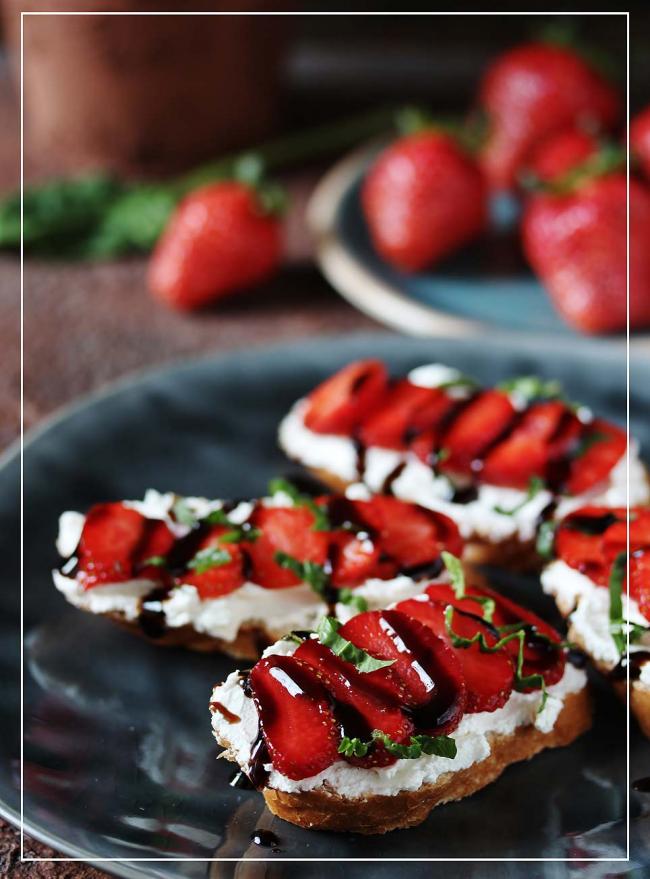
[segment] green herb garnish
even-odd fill
[[[468,598],[483,606],[483,618],[486,622],[491,623],[495,608],[495,602],[491,597],[474,595],[467,596],[465,586],[465,576],[463,567],[461,561],[455,556],[447,551],[442,551],[441,556],[444,564],[450,576],[451,584],[457,599]]]
[[[555,380],[545,380],[537,376],[532,375],[515,377],[504,381],[497,385],[497,389],[504,391],[507,393],[513,393],[528,402],[539,399],[556,399],[561,398],[563,394],[561,384]]]
[[[445,391],[457,388],[468,389],[473,389],[478,387],[478,384],[472,378],[462,375],[454,379],[451,379],[442,383],[437,386],[437,389]]]
[[[536,542],[536,551],[543,559],[552,559],[554,552],[554,544],[556,531],[559,524],[559,521],[547,520],[542,523],[538,531]]]
[[[330,583],[330,577],[326,572],[324,566],[310,561],[301,561],[281,551],[277,551],[274,556],[275,562],[284,568],[291,571],[301,580],[308,583],[316,593],[322,596]]]
[[[328,531],[332,530],[326,511],[323,507],[319,505],[308,495],[301,493],[292,483],[282,478],[277,478],[270,481],[268,490],[271,495],[282,493],[290,497],[294,506],[306,507],[314,515],[314,522],[312,526],[312,530],[317,531]]]
[[[610,632],[619,653],[623,655],[627,646],[627,641],[624,630],[622,595],[622,589],[627,569],[627,552],[621,552],[616,557],[613,563],[609,580],[610,608],[609,616],[610,620]]]
[[[374,743],[381,743],[391,755],[401,759],[417,759],[423,755],[431,755],[454,759],[457,753],[457,747],[454,739],[447,736],[429,736],[425,734],[413,735],[408,744],[401,744],[395,741],[387,734],[375,728],[372,732],[372,739],[366,742],[356,737],[352,738],[344,736],[337,751],[345,756],[358,757],[365,757]]]
[[[176,522],[193,528],[198,525],[198,519],[195,514],[189,506],[185,498],[177,498],[172,507],[172,515]]]
[[[366,673],[392,665],[395,660],[381,660],[373,657],[338,634],[341,624],[338,620],[332,617],[326,617],[321,620],[317,630],[317,635],[320,642],[331,650],[334,654],[355,665],[358,671]]]
[[[609,439],[608,435],[599,431],[594,431],[594,432],[586,435],[580,440],[575,450],[571,456],[574,459],[580,458],[594,445]]]
[[[547,487],[544,480],[537,476],[532,476],[529,481],[525,498],[513,508],[508,510],[498,505],[494,507],[494,511],[502,515],[512,516],[518,512],[528,503],[542,491]]]
[[[163,567],[167,563],[167,559],[163,556],[158,555],[156,556],[152,556],[144,560],[141,564],[142,567],[154,566],[155,567]]]
[[[366,600],[363,596],[355,594],[354,590],[347,588],[343,588],[339,590],[338,597],[338,601],[344,604],[355,608],[359,613],[368,610],[368,604]]]
[[[187,567],[193,570],[198,574],[204,573],[212,568],[224,566],[232,561],[230,553],[226,550],[216,547],[209,547],[199,551],[188,563]]]
[[[515,690],[522,691],[528,689],[541,689],[542,697],[537,713],[541,713],[545,707],[548,695],[544,679],[541,674],[523,675],[524,652],[527,624],[523,623],[515,624],[517,628],[505,635],[491,646],[487,643],[484,632],[477,632],[470,639],[457,635],[452,628],[454,609],[450,604],[445,609],[445,626],[454,647],[467,648],[477,643],[481,652],[494,653],[511,641],[518,640],[519,646],[514,680]],[[552,644],[559,649],[563,646],[547,639]]]

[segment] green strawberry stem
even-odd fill
[[[56,258],[103,259],[152,250],[179,199],[194,189],[215,181],[234,178],[258,186],[266,173],[326,157],[348,149],[365,140],[395,129],[396,108],[386,108],[323,125],[262,144],[257,150],[230,155],[204,165],[174,180],[157,183],[126,182],[101,174],[55,180],[24,189],[23,232],[25,254]],[[0,200],[0,249],[17,249],[20,245],[21,215],[19,193],[13,193]],[[280,207],[275,199],[270,209]]]
[[[549,181],[542,181],[535,174],[523,173],[520,178],[520,184],[524,190],[533,193],[546,193],[554,195],[566,195],[572,193],[591,180],[625,169],[627,156],[625,148],[613,142],[604,141],[601,145],[599,150],[580,164],[557,179]]]

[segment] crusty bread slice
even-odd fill
[[[290,793],[268,788],[262,790],[268,809],[282,819],[305,828],[373,834],[381,834],[395,829],[415,826],[425,820],[435,806],[461,799],[479,790],[494,780],[511,764],[528,759],[544,749],[568,745],[591,726],[591,708],[587,687],[568,695],[551,732],[544,733],[532,725],[518,728],[509,735],[494,734],[490,736],[491,753],[486,759],[463,770],[447,773],[432,784],[428,784],[415,791],[404,791],[392,796],[381,795],[359,798],[345,798],[335,791],[323,788],[300,792]]]
[[[638,680],[632,680],[630,691],[630,708],[645,736],[650,737],[650,690]],[[590,655],[581,636],[573,626],[569,626],[568,639],[588,655]],[[620,699],[625,703],[627,684],[626,679],[613,681],[613,687]],[[592,659],[593,666],[605,676],[609,676],[611,669],[606,665]]]
[[[476,535],[466,541],[463,557],[463,561],[470,566],[491,565],[498,566],[514,572],[535,572],[540,569],[542,561],[536,551],[534,540],[526,541],[520,541],[516,536],[496,543],[485,540]],[[308,468],[312,476],[336,492],[343,493],[349,487],[350,483],[324,469],[314,468]]]

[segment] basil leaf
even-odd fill
[[[609,616],[610,620],[610,632],[619,653],[623,655],[627,646],[627,641],[624,630],[622,595],[622,589],[627,569],[627,552],[621,552],[616,557],[613,563],[609,580],[610,608]]]
[[[497,385],[497,388],[508,393],[513,393],[523,398],[528,402],[539,399],[554,399],[561,398],[563,394],[561,384],[555,380],[544,380],[538,376],[531,375],[515,377],[504,381]]]
[[[282,478],[271,479],[268,488],[269,494],[273,495],[279,493],[287,494],[291,499],[294,505],[307,508],[314,515],[314,522],[312,526],[312,530],[317,531],[328,531],[332,530],[326,511],[313,500],[309,495],[303,494],[292,483]]]
[[[549,520],[542,523],[538,531],[536,542],[536,551],[543,559],[551,559],[554,554],[554,548],[555,536],[559,523],[557,520]]]
[[[153,566],[158,567],[164,567],[167,561],[166,557],[158,555],[156,556],[152,556],[142,561],[141,567]]]
[[[172,507],[172,515],[176,522],[193,528],[198,525],[198,519],[187,503],[186,498],[177,498]]]
[[[322,596],[330,584],[330,579],[323,566],[319,564],[309,561],[303,562],[281,551],[276,551],[274,555],[275,562],[284,568],[291,571],[300,579],[309,584],[316,593]]]
[[[521,502],[511,509],[505,509],[498,505],[494,507],[494,511],[502,515],[506,515],[510,516],[519,512],[522,508],[542,491],[547,487],[544,480],[537,476],[532,476],[529,481],[528,487],[525,498]]]
[[[451,579],[451,584],[457,599],[465,598],[465,578],[463,566],[459,558],[445,550],[441,552],[441,557]]]
[[[326,617],[321,620],[317,630],[317,635],[320,642],[331,650],[334,654],[351,663],[362,673],[368,673],[392,665],[395,660],[380,660],[373,657],[338,634],[341,624],[336,618]]]
[[[198,574],[204,573],[210,569],[228,564],[232,561],[230,553],[226,550],[216,547],[210,547],[201,550],[188,562],[187,567],[193,570]]]
[[[230,530],[219,536],[219,542],[224,543],[254,542],[262,534],[261,530],[246,524],[239,526],[232,526]]]
[[[338,599],[341,603],[354,607],[359,613],[368,610],[368,604],[366,600],[363,596],[355,594],[354,590],[347,588],[343,588],[339,590]]]
[[[454,379],[451,379],[436,386],[436,389],[444,391],[457,388],[470,389],[478,388],[478,383],[476,382],[470,377],[463,375],[461,375]]]
[[[344,735],[337,752],[349,757],[365,757],[374,743],[381,743],[390,754],[400,759],[417,759],[423,755],[439,756],[454,760],[457,753],[457,747],[454,739],[447,736],[438,736],[434,737],[423,734],[412,736],[408,744],[402,744],[394,741],[389,735],[378,729],[373,729],[371,740],[366,742],[356,737],[352,739]]]
[[[580,458],[594,445],[609,439],[609,435],[599,431],[595,431],[582,437],[571,457],[574,459]]]

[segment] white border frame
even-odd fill
[[[605,11],[587,12],[549,11],[499,12],[493,11],[369,12],[353,11],[269,12],[251,11],[247,12],[149,11],[120,12],[110,11],[21,11],[20,36],[20,201],[21,209],[20,276],[20,535],[20,619],[21,634],[20,683],[21,691],[20,714],[20,861],[30,863],[40,862],[85,863],[93,864],[114,863],[129,865],[142,862],[162,863],[173,862],[192,862],[311,863],[349,862],[368,863],[379,862],[460,863],[538,863],[542,862],[561,863],[583,862],[630,863],[630,768],[629,665],[627,669],[627,775],[626,822],[626,857],[520,858],[291,858],[157,858],[131,857],[119,858],[93,857],[25,857],[24,784],[24,487],[24,255],[23,222],[24,165],[24,18],[37,16],[122,15],[149,16],[233,16],[237,15],[262,16],[328,16],[337,15],[360,16],[520,16],[546,15],[553,16],[624,16],[626,20],[627,54],[626,89],[626,128],[629,132],[630,45],[629,41],[630,11]],[[629,311],[629,225],[630,221],[629,198],[630,164],[628,151],[626,174],[628,195],[627,220],[628,258],[627,262],[626,401],[626,426],[628,442],[627,465],[627,508],[629,517],[630,497],[629,441],[630,437],[630,334]],[[629,579],[629,528],[628,524],[627,545]],[[55,840],[44,840],[48,845],[57,844]],[[38,834],[31,834],[38,839]]]

